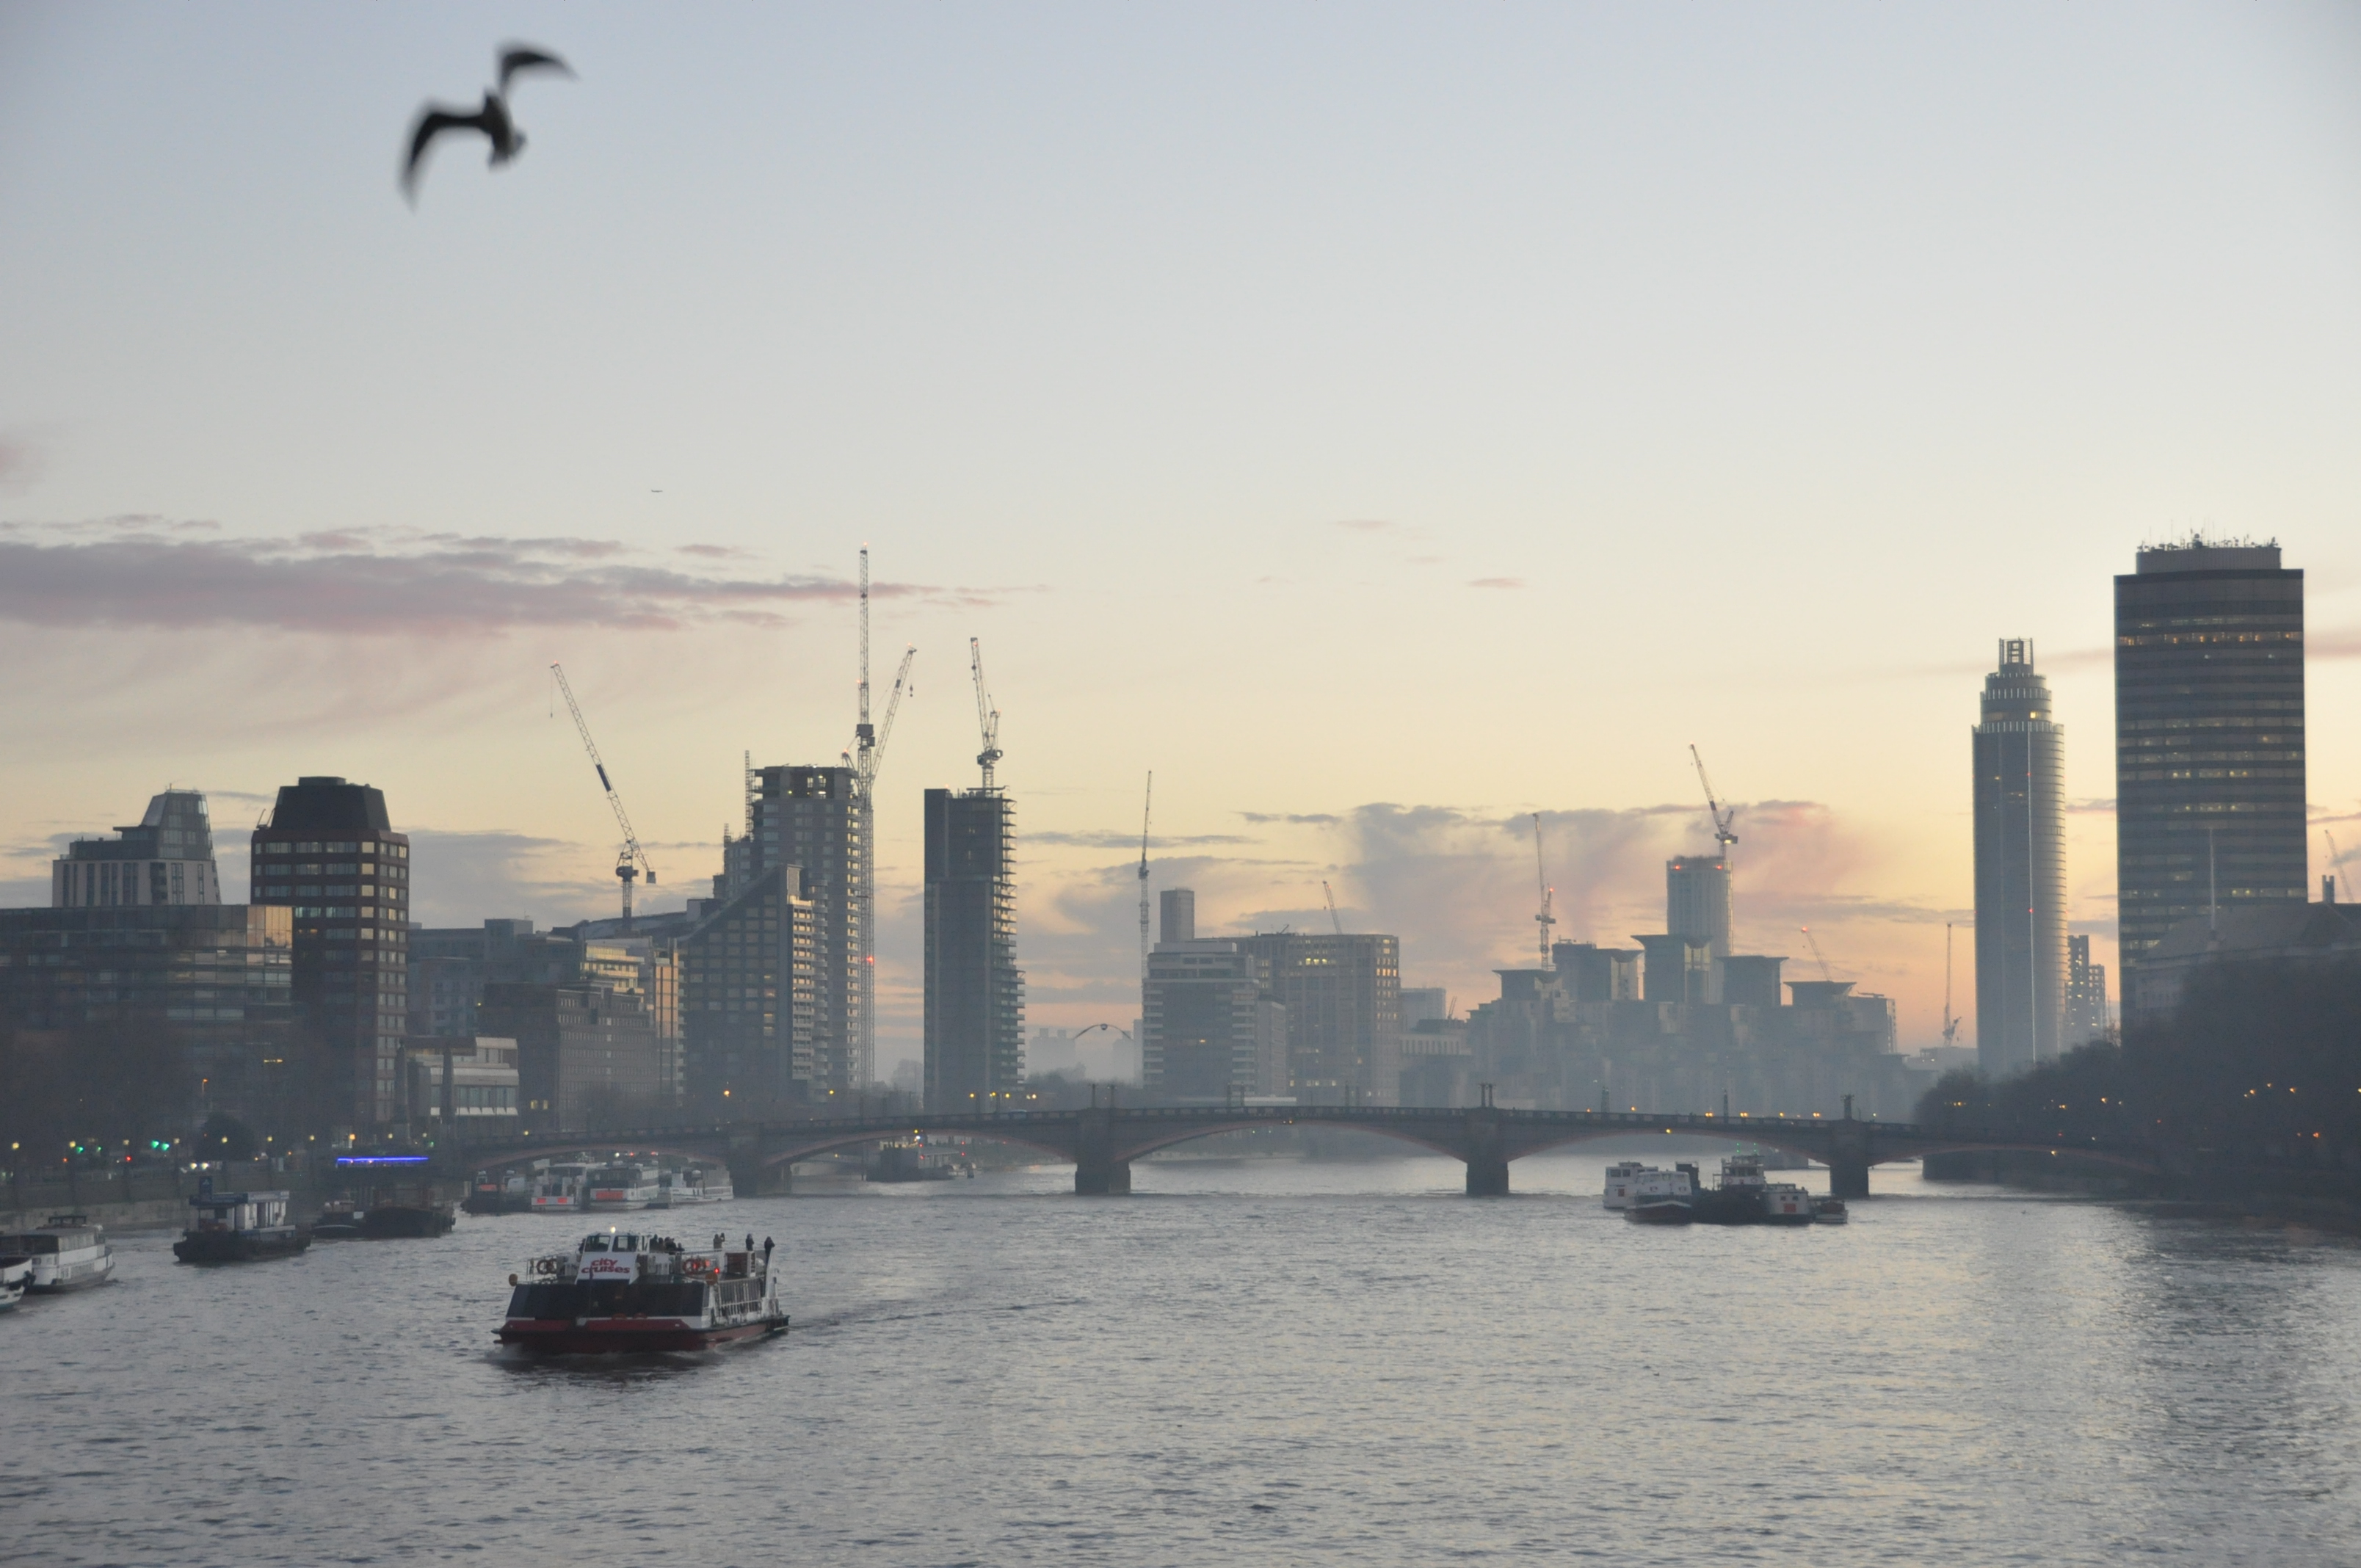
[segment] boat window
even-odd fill
[[[637,1252],[640,1248],[640,1237],[633,1234],[624,1234],[615,1236],[615,1250],[620,1252]]]
[[[595,1234],[586,1238],[582,1245],[582,1250],[588,1252],[604,1252],[609,1250],[609,1238],[602,1234]]]

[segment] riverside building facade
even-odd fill
[[[254,905],[288,908],[292,925],[292,994],[302,1025],[320,1059],[330,1116],[354,1131],[388,1126],[403,1115],[401,1057],[406,1023],[410,850],[407,836],[391,830],[382,791],[335,776],[305,776],[280,789],[269,818],[251,835],[251,899]]]
[[[2185,543],[2139,550],[2134,573],[2114,578],[2119,953],[2126,1022],[2140,1005],[2139,962],[2176,924],[2194,917],[2306,901],[2307,870],[2303,573],[2282,567],[2277,544],[2219,543],[2194,537]]]
[[[1980,1070],[1990,1079],[2009,1077],[2054,1058],[2059,1051],[2069,971],[2064,832],[2064,728],[2054,722],[2048,682],[2035,670],[2033,642],[2014,638],[1999,643],[1998,668],[1985,678],[1980,718],[1972,734],[1977,1033]]]

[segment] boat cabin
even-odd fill
[[[195,1212],[190,1230],[195,1233],[216,1232],[243,1233],[289,1228],[290,1192],[283,1190],[203,1194],[190,1201]]]

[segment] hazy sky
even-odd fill
[[[2349,5],[308,6],[0,5],[0,897],[40,903],[57,842],[127,821],[168,782],[210,791],[232,890],[245,885],[244,830],[280,782],[326,772],[376,783],[419,846],[418,914],[432,923],[609,912],[613,828],[546,672],[565,661],[675,906],[714,872],[745,750],[760,762],[834,761],[853,722],[855,552],[875,550],[877,668],[920,649],[881,786],[883,1059],[916,1051],[919,790],[974,779],[966,638],[983,637],[1022,831],[1021,944],[1035,1024],[1132,1020],[1140,784],[1157,772],[1157,885],[1196,885],[1202,930],[1319,925],[1327,878],[1351,927],[1401,933],[1407,978],[1478,1002],[1532,946],[1531,811],[1543,812],[1564,936],[1660,930],[1663,855],[1708,843],[1689,742],[1740,813],[1740,940],[1799,957],[1808,920],[1839,973],[1899,996],[1910,1043],[1939,1025],[1944,923],[1971,914],[1969,730],[1996,638],[2034,636],[2069,729],[2073,917],[2113,952],[2110,584],[2139,543],[2198,528],[2277,537],[2310,576],[2312,799],[2361,859],[2361,10]],[[508,37],[563,52],[580,78],[521,82],[522,158],[488,172],[480,139],[446,142],[406,207],[396,155],[423,98],[472,104]]]

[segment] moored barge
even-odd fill
[[[573,1252],[534,1258],[529,1275],[510,1275],[512,1289],[506,1321],[496,1335],[502,1343],[544,1353],[567,1354],[691,1351],[784,1332],[790,1320],[777,1304],[770,1241],[756,1249],[750,1234],[741,1248],[717,1234],[710,1248],[693,1248],[667,1236],[611,1230],[584,1237]]]
[[[195,1222],[172,1246],[176,1258],[186,1263],[225,1263],[260,1260],[299,1255],[310,1245],[311,1233],[291,1223],[287,1217],[291,1194],[285,1190],[204,1193],[189,1201],[196,1212]]]

